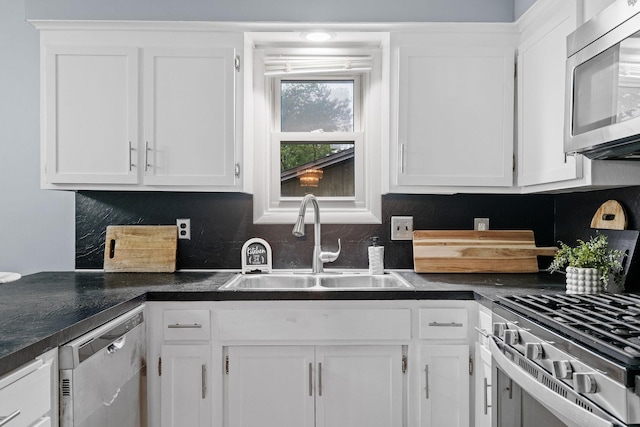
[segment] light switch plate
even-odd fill
[[[413,240],[413,216],[391,216],[391,240]]]

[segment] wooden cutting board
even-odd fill
[[[624,230],[627,228],[628,221],[623,207],[617,200],[608,200],[601,205],[593,216],[590,226],[592,228],[601,229]]]
[[[414,231],[413,241],[414,263],[415,272],[422,273],[448,272],[457,273],[529,273],[539,272],[537,256],[553,256],[557,247],[536,247],[533,230],[492,230],[484,231],[462,230],[428,230],[426,231]]]
[[[158,226],[136,225],[134,226],[108,226],[106,232],[104,260],[104,272],[174,272],[176,267],[177,237],[177,226]]]

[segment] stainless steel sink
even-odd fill
[[[324,273],[320,274],[302,273],[284,273],[237,275],[218,289],[220,290],[284,290],[307,291],[330,290],[409,290],[415,288],[396,273],[391,272],[383,275],[371,275],[364,273]]]
[[[398,276],[390,274],[380,275],[366,275],[343,275],[321,276],[318,279],[321,287],[333,289],[379,289],[414,288],[411,285]]]
[[[271,290],[294,289],[296,290],[312,288],[316,283],[315,277],[311,275],[295,274],[250,274],[248,275],[237,275],[224,285],[220,287],[220,290]]]

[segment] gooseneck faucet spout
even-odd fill
[[[312,266],[312,273],[321,273],[324,271],[323,266],[323,262],[334,262],[338,257],[341,250],[341,242],[338,238],[338,250],[335,252],[323,252],[321,248],[321,234],[320,211],[316,197],[312,194],[307,194],[302,200],[298,217],[292,232],[294,236],[301,237],[305,235],[304,227],[304,223],[307,204],[311,202],[314,209],[314,242]]]

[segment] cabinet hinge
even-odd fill
[[[240,62],[240,57],[239,55],[235,57],[235,63],[234,65],[237,72],[240,72],[241,60]]]
[[[474,364],[472,355],[469,355],[469,375],[472,376],[474,371]]]
[[[406,355],[403,355],[402,358],[402,372],[403,374],[406,373],[408,364],[408,360]]]
[[[225,359],[225,365],[224,370],[225,368],[225,374],[228,375],[229,375],[229,356],[226,356]]]
[[[158,359],[158,375],[161,376],[162,374],[162,360],[160,356]]]

